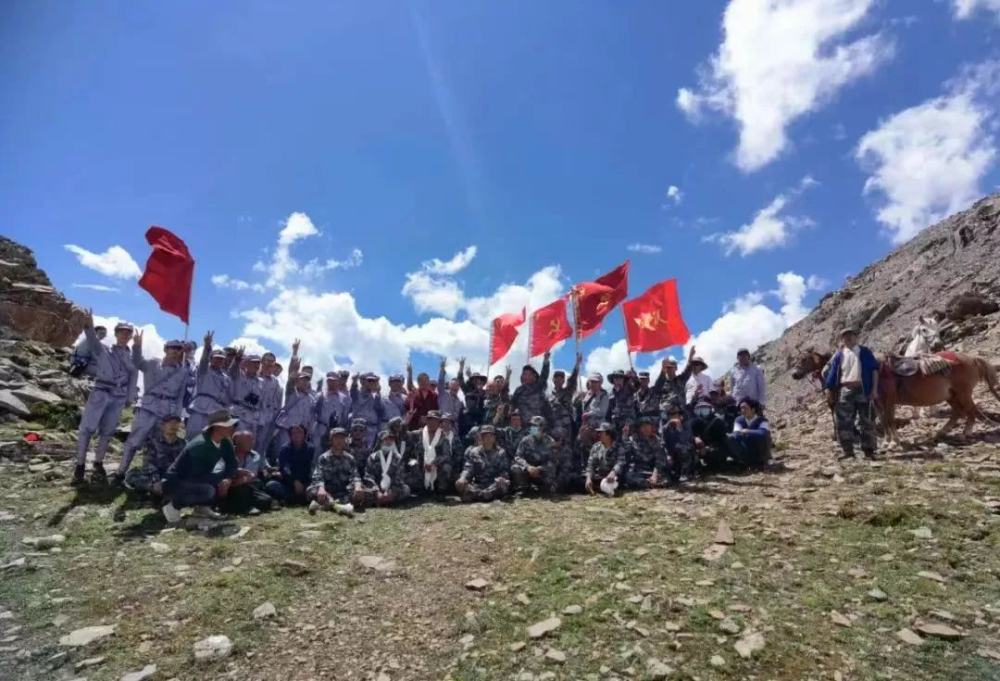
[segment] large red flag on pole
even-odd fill
[[[531,321],[529,343],[529,358],[544,354],[559,342],[572,337],[572,328],[568,321],[567,310],[567,297],[563,297],[539,309],[532,314]]]
[[[615,269],[591,282],[574,285],[573,291],[574,309],[577,340],[586,338],[600,327],[604,319],[628,294],[628,274],[630,261],[626,261]]]
[[[185,324],[189,324],[190,301],[195,261],[190,254],[184,241],[169,231],[157,226],[151,226],[146,234],[147,242],[152,246],[153,250],[146,264],[145,270],[138,283],[140,287],[146,290],[158,303],[161,310],[179,317]]]
[[[510,350],[518,335],[518,328],[526,321],[526,311],[523,307],[520,314],[512,313],[503,314],[493,320],[490,342],[489,365],[491,366],[504,357]]]
[[[678,296],[676,278],[655,284],[638,298],[624,302],[622,306],[629,352],[651,352],[675,345],[682,345],[690,339],[690,332],[683,320]]]

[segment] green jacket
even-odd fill
[[[233,477],[238,469],[238,465],[232,440],[227,438],[221,441],[217,446],[203,435],[199,435],[188,443],[182,452],[167,471],[165,478],[170,481],[199,482],[208,482],[213,484],[220,479]],[[213,476],[213,471],[220,460],[225,462],[225,470],[220,477]]]

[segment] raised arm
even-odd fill
[[[440,361],[439,371],[438,378],[438,388],[441,393],[446,392],[446,382],[447,378],[446,371],[446,358],[442,357]]]
[[[213,350],[213,345],[214,331],[208,331],[204,337],[203,353],[199,361],[199,365],[197,371],[197,377],[201,377],[205,375],[209,368],[211,354]]]
[[[544,355],[542,369],[539,376],[539,382],[541,385],[543,393],[547,388],[547,383],[549,378],[551,366],[550,356],[552,352],[548,351]]]
[[[415,389],[413,381],[413,370],[411,362],[407,362],[406,369],[406,388],[408,393],[412,393]]]
[[[87,309],[87,319],[84,326],[84,331],[87,347],[92,357],[96,358],[102,353],[106,351],[106,349],[97,336],[93,320],[92,309]]]
[[[571,394],[575,392],[578,385],[580,369],[582,364],[582,354],[578,352],[576,355],[575,363],[571,374],[567,382],[567,389],[570,389]]]
[[[696,347],[692,346],[689,352],[688,358],[685,367],[684,371],[678,376],[682,381],[686,383],[692,372],[691,362],[695,355],[696,351]]]

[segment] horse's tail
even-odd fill
[[[990,391],[996,400],[1000,403],[1000,380],[998,377],[997,371],[992,364],[981,358],[976,357],[974,362],[978,371],[980,380],[986,383]]]

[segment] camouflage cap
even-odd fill
[[[495,426],[487,424],[482,426],[478,428],[478,435],[482,436],[487,434],[494,435],[496,434]]]
[[[529,423],[533,426],[545,427],[547,424],[545,418],[541,416],[534,416],[529,419]]]

